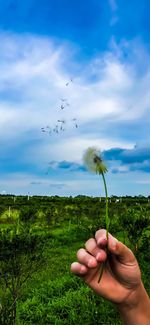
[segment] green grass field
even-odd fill
[[[121,324],[120,318],[114,306],[107,301],[97,296],[84,284],[83,280],[76,277],[70,273],[70,264],[76,260],[76,252],[80,247],[84,247],[84,243],[88,238],[93,236],[96,230],[105,226],[105,220],[104,216],[105,206],[105,202],[99,202],[99,198],[56,198],[52,199],[48,198],[41,199],[37,197],[33,198],[28,202],[22,197],[12,203],[11,198],[3,197],[1,200],[1,214],[0,221],[2,256],[1,252],[0,269],[1,275],[0,279],[1,287],[0,291],[1,303],[1,324],[15,324],[19,325],[28,324],[32,324],[47,325],[45,324],[91,325],[108,324],[117,325]],[[110,202],[109,207],[109,213],[111,220],[110,231],[119,239],[123,241],[131,247],[136,255],[140,264],[144,283],[149,292],[149,279],[150,275],[149,266],[150,258],[148,242],[150,237],[150,204],[146,201],[139,202],[128,200],[118,203]],[[16,307],[16,315],[11,316],[14,302],[11,291],[12,287],[16,282],[21,283],[21,278],[26,279],[19,289],[15,303]],[[32,244],[31,251],[20,248],[18,241],[25,240],[24,234],[28,232],[28,245],[31,245],[30,238],[34,238],[37,247],[35,251]],[[6,244],[3,246],[4,238],[8,248],[8,242],[10,246],[10,250],[13,245],[13,254],[8,258],[11,266],[8,267],[5,257]],[[41,265],[37,264],[42,254],[42,261]],[[34,268],[30,274],[30,266]],[[6,271],[4,272],[4,259]],[[16,250],[14,243],[18,245]],[[7,276],[7,281],[3,275]]]

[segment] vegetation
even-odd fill
[[[41,197],[35,196],[31,197],[23,196],[0,195],[0,244],[1,248],[0,255],[0,324],[15,324],[19,325],[28,324],[74,325],[77,324],[82,325],[86,323],[87,325],[100,324],[119,325],[121,322],[116,310],[110,303],[97,296],[85,285],[83,281],[70,273],[70,265],[76,258],[76,250],[83,246],[85,241],[94,234],[97,229],[105,227],[105,198],[93,198],[84,196],[70,197]],[[109,199],[109,214],[111,222],[109,231],[119,239],[126,243],[135,253],[141,266],[144,284],[149,292],[150,289],[149,281],[150,275],[149,265],[150,261],[150,198],[146,198],[142,196],[136,197],[126,197],[118,198],[114,196]]]

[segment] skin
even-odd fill
[[[127,325],[146,325],[150,324],[150,301],[141,280],[141,272],[137,261],[132,251],[121,242],[120,242],[110,234],[109,234],[107,242],[106,235],[106,229],[100,229],[95,233],[95,238],[90,238],[85,244],[85,248],[78,249],[77,256],[78,262],[71,263],[71,272],[83,278],[87,285],[88,285],[99,295],[116,304],[119,310],[124,323]],[[100,267],[104,262],[105,265],[102,277],[99,283],[98,282],[100,271]]]

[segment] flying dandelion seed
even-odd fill
[[[64,98],[59,99],[63,102],[67,102],[67,100],[68,99]]]
[[[65,120],[61,118],[62,119],[58,119],[56,123],[58,122],[58,124],[54,125],[46,125],[45,127],[41,127],[41,132],[44,134],[48,134],[52,136],[53,134],[57,134],[66,131],[68,128],[68,123],[70,127],[70,121],[72,121],[75,123],[72,123],[73,127],[78,128],[78,123],[76,122],[76,118],[74,118],[70,120]],[[63,113],[65,116],[66,111],[69,107],[69,109],[71,108],[71,104],[69,98],[63,94],[62,94],[59,99],[59,102],[58,107],[61,112],[63,118]],[[70,85],[74,83],[74,79],[70,77],[68,81],[66,81],[65,86],[70,87]],[[65,124],[65,129],[64,127]]]
[[[73,79],[71,78],[65,85],[67,86],[71,84],[69,83],[73,83]]]
[[[106,200],[106,209],[105,213],[106,229],[106,233],[107,243],[108,241],[108,235],[110,220],[108,214],[108,195],[106,182],[104,174],[108,171],[108,170],[100,154],[100,150],[94,147],[89,147],[84,154],[83,159],[85,167],[90,171],[97,174],[102,175],[102,177],[104,185]],[[105,262],[103,262],[100,267],[100,272],[98,282],[101,280],[105,264]]]

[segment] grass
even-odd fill
[[[85,215],[83,212],[79,225],[75,213],[72,218],[73,205],[71,205],[70,214],[60,216],[56,224],[52,221],[48,226],[42,219],[42,212],[39,219],[32,224],[32,231],[36,233],[40,236],[45,236],[46,240],[46,244],[43,248],[46,259],[45,265],[32,276],[25,284],[22,290],[20,298],[17,307],[17,325],[31,324],[36,325],[89,325],[97,325],[101,324],[106,325],[120,325],[121,321],[119,316],[113,305],[107,301],[95,295],[90,288],[87,287],[83,280],[70,273],[70,264],[76,260],[76,253],[79,248],[84,246],[85,241],[89,238],[93,236],[97,226],[100,227],[100,217],[102,225],[105,220],[103,211],[104,205],[101,209],[101,215],[99,218],[99,213],[95,214],[91,208],[88,216],[88,209]],[[119,208],[114,205],[111,211],[112,217],[112,230],[119,240],[123,241],[126,233],[126,243],[131,245],[127,235],[127,231],[122,226],[123,232],[121,229],[121,214]],[[149,266],[148,247],[144,244],[141,251],[137,251],[137,256],[140,262],[143,275],[143,280],[148,290],[150,273]],[[5,229],[9,226],[6,222],[0,226]],[[145,230],[146,235],[149,236],[149,230]],[[137,221],[142,212],[138,212]],[[136,230],[133,228],[135,238],[136,240]],[[69,211],[69,206],[67,202],[67,208]],[[94,202],[92,208],[96,207]],[[87,202],[84,207],[87,208]],[[71,220],[70,226],[68,221]],[[132,216],[134,219],[134,211]],[[132,215],[132,211],[129,213]]]
[[[23,291],[23,296],[20,301],[18,308],[18,314],[21,324],[35,324],[42,325],[51,324],[74,325],[76,324],[81,325],[85,324],[89,325],[98,324],[113,324],[120,325],[120,319],[114,307],[108,302],[97,296],[86,286],[82,280],[70,273],[70,265],[76,258],[76,252],[79,248],[84,246],[84,242],[80,240],[73,241],[66,228],[57,228],[52,231],[52,235],[55,238],[51,247],[51,241],[45,251],[47,258],[47,262],[45,268],[41,272],[37,272],[32,279],[28,281]]]

